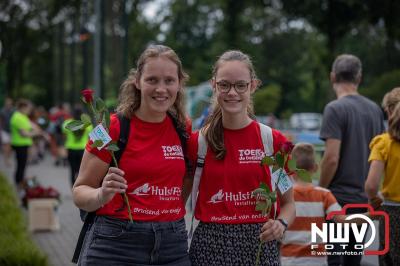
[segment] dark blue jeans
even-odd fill
[[[172,222],[131,222],[103,216],[97,216],[94,223],[87,234],[85,240],[78,265],[160,265],[189,266],[191,265],[188,254],[188,250],[187,233],[184,219]]]

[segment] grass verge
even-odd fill
[[[27,231],[27,226],[21,210],[19,207],[17,199],[14,190],[7,181],[5,176],[0,173],[0,265],[5,266],[20,266],[24,265],[41,266],[47,266],[47,258],[37,247],[32,241]]]

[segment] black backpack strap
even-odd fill
[[[118,163],[124,151],[127,144],[130,132],[130,119],[119,113],[117,114],[120,124],[120,130],[119,139],[117,144],[120,149],[114,154]],[[89,212],[86,216],[80,233],[78,239],[73,256],[72,261],[74,263],[78,263],[79,257],[82,249],[86,234],[89,230],[93,223],[96,216],[96,212]],[[113,160],[110,165],[114,165]]]
[[[95,212],[88,212],[86,216],[81,230],[79,235],[75,249],[72,260],[72,263],[78,263],[79,258],[82,248],[85,238],[87,231],[89,231],[90,228],[94,221],[96,214]]]
[[[114,153],[117,163],[120,159],[124,151],[128,141],[130,133],[130,121],[127,117],[120,113],[116,113],[120,123],[120,132],[118,141],[117,145],[118,145],[119,150]],[[112,165],[114,164],[112,161]]]

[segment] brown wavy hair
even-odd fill
[[[168,112],[175,117],[179,124],[184,125],[186,124],[186,118],[184,104],[184,94],[183,89],[185,84],[188,79],[188,75],[184,72],[181,61],[176,53],[169,47],[162,45],[151,45],[146,48],[137,61],[136,68],[130,69],[128,76],[122,84],[120,88],[119,100],[119,104],[116,110],[117,112],[121,113],[128,118],[131,118],[141,105],[141,91],[135,86],[134,81],[140,79],[143,72],[144,65],[145,65],[149,58],[153,58],[164,57],[170,60],[176,64],[178,69],[178,76],[181,88],[178,92],[175,102]]]
[[[201,131],[205,136],[208,145],[216,155],[216,159],[220,160],[224,159],[226,153],[226,149],[224,144],[223,135],[222,114],[222,110],[220,106],[217,102],[215,95],[212,99],[212,112],[206,121]],[[215,79],[219,68],[223,63],[231,61],[239,61],[245,63],[249,69],[250,75],[253,80],[257,78],[254,68],[253,64],[249,56],[238,50],[230,50],[223,53],[218,59],[214,65],[212,71],[212,78]],[[250,103],[247,107],[247,112],[250,117],[254,118],[254,110],[253,103],[250,99]]]
[[[397,87],[392,90],[385,95],[383,99],[382,106],[387,113],[389,118],[388,123],[389,127],[388,128],[388,132],[391,137],[397,141],[400,141],[400,87]]]

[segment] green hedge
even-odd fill
[[[17,265],[21,266],[26,265],[39,266],[48,265],[46,256],[38,249],[32,241],[27,231],[26,223],[21,210],[19,207],[14,190],[7,181],[5,177],[0,172],[0,265],[5,266]]]

